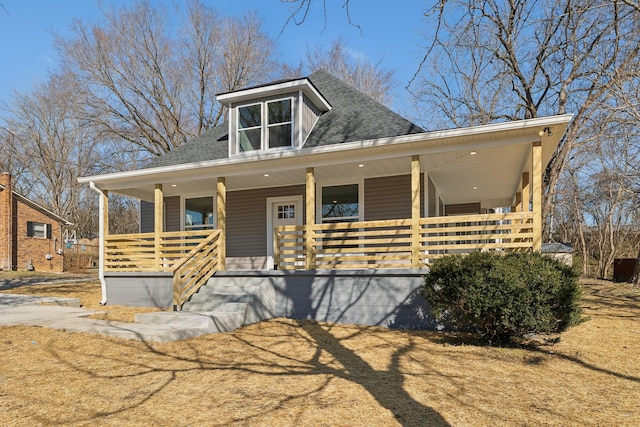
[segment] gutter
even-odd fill
[[[447,147],[447,142],[461,138],[465,138],[465,147],[473,147],[477,145],[476,138],[493,133],[530,131],[531,135],[521,135],[524,141],[529,142],[532,136],[538,137],[538,130],[545,127],[560,126],[568,126],[573,116],[569,114],[561,115],[461,128],[457,128],[369,140],[364,140],[318,147],[311,147],[267,153],[263,152],[252,152],[219,159],[133,170],[100,175],[78,177],[78,183],[87,183],[91,181],[98,181],[105,185],[117,185],[121,181],[129,184],[131,179],[138,179],[138,184],[142,184],[141,180],[148,179],[150,184],[157,181],[157,177],[171,174],[175,177],[187,173],[205,168],[221,168],[220,172],[223,176],[232,170],[244,167],[239,173],[256,172],[255,162],[270,161],[290,161],[299,162],[301,157],[324,155],[330,155],[344,157],[346,152],[360,152],[360,150],[379,147],[406,147],[411,150],[410,144],[422,144],[426,142],[430,148]],[[306,166],[319,166],[336,163],[333,157],[322,162],[311,162]],[[388,154],[381,153],[369,159],[378,159],[385,158]],[[555,136],[559,140],[565,131],[564,127],[562,132],[558,131]],[[435,150],[439,152],[444,150]]]
[[[104,277],[104,224],[104,193],[92,181],[89,182],[90,188],[96,192],[100,195],[99,200],[99,279],[101,283],[102,298],[100,302],[101,305],[106,305],[107,301],[106,284]]]

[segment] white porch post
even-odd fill
[[[420,194],[421,190],[420,175],[420,156],[416,155],[411,157],[411,204],[412,208],[411,235],[411,268],[420,268]]]
[[[224,177],[218,177],[217,182],[217,227],[220,231],[218,251],[219,255],[218,268],[220,270],[226,270],[226,181]]]
[[[305,196],[306,200],[305,207],[306,212],[305,221],[305,270],[315,270],[315,257],[313,231],[313,226],[316,220],[315,215],[316,206],[315,195],[315,177],[314,168],[306,168],[306,192]]]

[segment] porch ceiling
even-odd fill
[[[480,202],[486,207],[509,206],[512,202],[519,185],[522,172],[529,170],[531,146],[534,141],[542,141],[544,166],[548,163],[572,116],[556,116],[547,118],[413,135],[382,141],[365,141],[328,147],[269,153],[257,153],[227,160],[112,174],[102,176],[81,178],[80,182],[94,181],[104,189],[146,200],[153,200],[154,184],[162,184],[165,196],[180,195],[190,197],[214,193],[218,176],[226,177],[227,191],[304,184],[306,167],[314,167],[317,183],[329,183],[375,177],[410,174],[411,155],[420,155],[422,172],[428,172],[445,204]],[[540,135],[543,128],[551,128],[552,135]]]

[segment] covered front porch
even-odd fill
[[[440,256],[483,250],[540,250],[542,225],[541,211],[543,167],[555,146],[546,133],[530,137],[513,131],[473,140],[456,135],[457,144],[429,145],[415,137],[391,155],[377,146],[363,147],[357,156],[349,157],[353,152],[315,154],[311,167],[295,167],[287,156],[263,162],[261,168],[241,166],[233,169],[226,165],[193,171],[173,170],[136,180],[111,181],[99,189],[101,200],[101,237],[103,241],[102,274],[160,274],[171,279],[173,305],[179,307],[218,271],[235,269],[258,270],[300,270],[423,269]],[[126,235],[109,235],[109,190],[147,200],[153,209],[153,231]],[[166,201],[178,197],[183,201],[178,216],[184,216],[184,201],[191,195],[200,195],[209,190],[214,201],[213,223],[189,228],[183,223],[178,231],[168,230],[168,223],[175,222]],[[329,202],[322,191],[333,184],[359,182],[355,215],[349,218],[328,217],[322,207]],[[264,206],[266,201],[292,198],[301,202],[294,221],[282,224],[268,218],[279,214]],[[243,244],[239,234],[254,237],[249,251],[262,256],[242,257]],[[262,220],[264,232],[246,230]],[[387,190],[379,190],[390,182],[399,183]],[[240,221],[241,216],[254,219]],[[237,264],[239,258],[249,262]]]

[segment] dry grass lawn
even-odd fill
[[[277,319],[246,327],[233,333],[208,335],[180,342],[162,344],[138,342],[86,334],[75,334],[35,327],[0,327],[0,425],[21,426],[47,425],[210,426],[243,425],[272,426],[514,426],[640,426],[640,292],[627,285],[587,281],[583,303],[588,320],[555,338],[519,348],[493,348],[464,344],[460,337],[443,333],[395,331],[376,327],[345,326]],[[76,293],[87,308],[99,300],[99,284],[66,286],[66,297]],[[36,288],[22,287],[8,292],[34,292]],[[36,290],[41,294],[48,292],[46,286]]]

